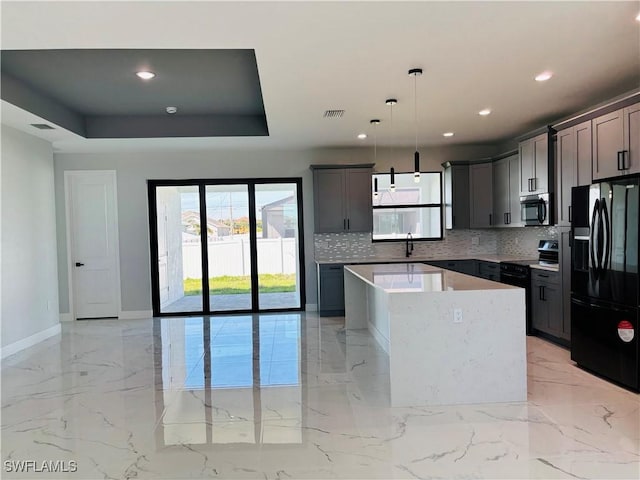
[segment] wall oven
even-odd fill
[[[521,219],[525,226],[533,226],[550,225],[551,210],[550,205],[550,193],[545,193],[543,194],[531,195],[520,197],[521,211]]]

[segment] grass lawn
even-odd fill
[[[210,291],[210,295],[235,294],[246,294],[250,293],[250,276],[222,276],[209,279]],[[259,289],[260,293],[294,292],[296,285],[296,278],[295,274],[261,274],[259,277]],[[200,279],[187,278],[184,282],[184,295],[200,295],[202,291],[202,285]]]

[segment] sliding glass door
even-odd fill
[[[298,186],[294,183],[255,184],[255,191],[257,226],[257,240],[258,300],[262,309],[296,309],[300,307],[300,292],[301,281],[299,265],[300,263],[299,224],[297,193]]]
[[[235,185],[206,185],[206,211],[208,242],[207,241],[209,280],[209,304],[211,311],[252,310],[251,259],[248,185],[237,184]]]
[[[149,181],[150,229],[152,260],[152,291],[154,315],[198,314],[284,310],[300,310],[304,304],[304,278],[300,179],[232,180]]]

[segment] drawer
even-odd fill
[[[531,269],[531,278],[533,282],[540,283],[546,283],[551,284],[558,285],[560,281],[560,277],[558,272],[546,271]]]
[[[343,270],[343,265],[341,264],[320,264],[319,267],[320,273],[329,273],[329,272],[333,273],[338,271],[342,272]]]

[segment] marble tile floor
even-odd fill
[[[344,331],[344,318],[320,318],[313,314],[281,314],[153,319],[80,321],[63,325],[63,334],[6,359],[2,365],[2,478],[126,479],[131,478],[258,478],[265,479],[518,478],[640,478],[640,397],[581,370],[571,363],[567,351],[537,338],[528,338],[528,401],[523,403],[397,408],[389,408],[388,361],[366,330]],[[58,468],[77,466],[77,472],[53,473],[33,471],[58,462]],[[35,461],[29,471],[16,473],[20,461]],[[420,375],[420,366],[407,365]]]

